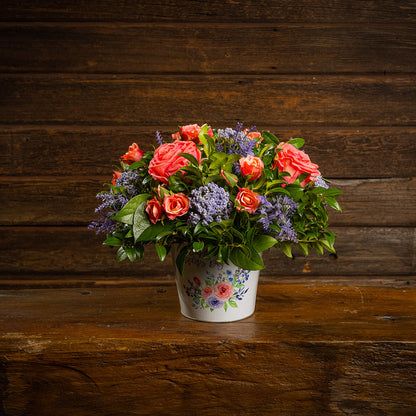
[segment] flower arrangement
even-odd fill
[[[131,145],[128,152],[120,158],[120,165],[115,172],[108,191],[101,192],[96,196],[103,202],[96,210],[101,216],[88,227],[108,235],[103,244],[118,248],[117,261],[142,259],[147,246],[154,245],[162,262],[175,243],[180,247],[175,263],[182,274],[186,256],[192,252],[222,263],[230,261],[244,270],[259,270],[265,268],[260,253],[274,246],[280,249],[288,256],[292,256],[291,246],[296,246],[307,256],[314,248],[320,255],[325,251],[334,252],[335,234],[328,229],[328,206],[340,211],[336,197],[341,191],[329,188],[318,167],[301,148],[305,142],[300,137],[283,142],[268,131],[258,132],[253,128],[244,130],[240,123],[236,128],[212,129],[207,125],[199,126],[195,124],[181,127],[168,142],[164,141],[160,133],[156,132],[158,147],[153,151],[143,152],[135,142]]]

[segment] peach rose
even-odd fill
[[[158,201],[156,197],[154,197],[154,198],[148,201],[147,202],[145,210],[148,215],[150,221],[154,224],[162,217],[163,213],[163,211],[162,204]]]
[[[144,152],[140,149],[136,143],[133,143],[129,148],[129,150],[125,155],[121,156],[121,160],[126,163],[130,165],[131,164],[142,159]]]
[[[112,183],[115,187],[116,186],[116,182],[118,178],[120,178],[122,174],[120,173],[122,172],[117,171],[113,171],[113,174]]]
[[[237,204],[236,209],[240,211],[243,210],[248,212],[254,214],[260,204],[260,200],[256,197],[260,195],[246,188],[239,188],[239,191],[236,197]]]
[[[203,288],[201,292],[202,292],[202,297],[205,299],[207,299],[212,293],[213,292],[212,287],[208,287],[210,286]]]
[[[201,129],[200,125],[194,124],[190,125],[182,126],[179,132],[172,134],[172,139],[175,140],[192,141],[198,144],[200,143],[199,138],[199,133]],[[211,128],[206,132],[209,136],[213,137],[213,133]]]
[[[153,158],[150,162],[149,167],[149,173],[154,179],[168,185],[169,183],[168,178],[183,167],[188,165],[189,161],[178,154],[181,153],[188,153],[194,156],[200,164],[201,158],[201,153],[194,142],[176,141],[175,142],[163,144],[155,150]]]
[[[259,132],[248,132],[248,129],[245,129],[243,133],[247,135],[248,138],[252,139],[256,139],[261,138],[261,133]]]
[[[299,175],[306,172],[311,174],[300,184],[303,186],[316,179],[316,177],[322,175],[318,169],[319,166],[311,162],[309,156],[304,152],[300,150],[288,143],[280,143],[278,147],[280,150],[274,159],[273,168],[278,168],[280,172],[284,171],[288,172],[291,176],[285,178],[288,183],[293,183]]]
[[[174,219],[179,216],[185,215],[189,209],[189,200],[187,196],[182,193],[177,193],[179,194],[174,194],[166,196],[163,202],[163,207],[169,219]]]
[[[230,282],[219,282],[214,288],[213,293],[216,298],[220,300],[228,300],[233,294],[234,290]]]
[[[250,176],[249,181],[257,180],[261,175],[264,167],[263,161],[258,157],[249,155],[246,157],[240,158],[239,162],[242,175],[245,176]]]

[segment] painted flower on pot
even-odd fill
[[[245,285],[249,277],[249,271],[238,268],[234,271],[225,267],[218,265],[218,272],[212,273],[207,271],[204,278],[195,277],[184,285],[185,292],[192,300],[192,307],[195,309],[208,309],[212,311],[220,309],[227,311],[229,307],[233,308],[237,308],[240,301],[242,301],[248,289]]]

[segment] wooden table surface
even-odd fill
[[[188,415],[409,415],[416,415],[416,289],[412,287],[383,287],[300,284],[262,284],[259,288],[255,315],[239,322],[223,324],[200,323],[181,316],[175,285],[161,282],[141,287],[42,288],[0,291],[0,415]]]

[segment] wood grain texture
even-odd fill
[[[183,22],[236,22],[302,22],[306,23],[315,22],[358,22],[367,23],[416,22],[416,7],[413,2],[406,0],[357,0],[346,2],[342,0],[300,0],[294,3],[290,1],[263,0],[231,1],[213,0],[209,2],[188,0],[156,2],[152,0],[114,2],[110,0],[81,0],[75,4],[69,0],[21,0],[17,3],[12,0],[3,0],[1,14],[1,20],[52,21],[123,21],[154,22],[168,21]]]
[[[41,176],[50,175],[54,177],[65,176],[82,176],[90,178],[101,175],[105,177],[111,175],[111,167],[118,163],[117,158],[126,152],[131,142],[137,142],[142,149],[149,150],[156,144],[155,131],[159,130],[167,141],[177,129],[177,122],[172,122],[169,126],[65,126],[0,126],[0,174],[4,176],[17,175]],[[416,127],[364,127],[352,128],[322,127],[317,129],[257,124],[258,129],[271,131],[284,141],[292,137],[303,137],[306,141],[304,148],[314,162],[318,163],[325,177],[332,178],[403,178],[416,176],[416,147],[413,140],[416,135]],[[213,123],[213,127],[224,128],[228,125]],[[228,126],[235,127],[234,122]],[[188,118],[187,123],[193,121]]]
[[[186,412],[208,415],[221,413],[259,415],[323,415],[411,415],[416,403],[415,331],[410,330],[416,325],[415,289],[411,290],[330,286],[284,286],[268,285],[259,287],[256,313],[246,320],[224,325],[201,323],[188,320],[180,315],[174,286],[120,289],[27,290],[1,292],[0,315],[0,355],[4,357],[1,361],[0,403],[7,415],[76,415],[145,414],[182,415]]]
[[[206,26],[193,23],[180,25],[176,23],[166,24],[67,24],[61,23],[9,24],[2,23],[0,27],[0,46],[3,51],[3,60],[0,64],[0,72],[118,73],[225,73],[282,74],[319,73],[383,73],[414,72],[416,65],[416,26],[412,24],[404,25],[363,25],[241,24],[229,24],[217,23]]]
[[[80,289],[99,288],[106,288],[110,290],[114,288],[120,288],[172,286],[175,285],[174,275],[167,275],[162,278],[155,276],[143,277],[139,279],[133,276],[89,275],[76,274],[63,276],[60,274],[21,274],[17,275],[9,274],[2,274],[0,277],[0,290],[45,289],[63,289],[76,288]],[[319,276],[306,274],[295,276],[280,276],[266,275],[260,273],[260,285],[333,285],[353,287],[376,287],[406,289],[412,288],[416,288],[416,281],[415,276],[386,275],[336,276],[332,275],[328,276]]]
[[[356,127],[363,125],[385,126],[394,125],[414,125],[416,121],[416,75],[390,76],[307,76],[303,75],[283,76],[190,76],[76,75],[2,75],[0,79],[0,88],[3,92],[0,103],[1,124],[93,124],[110,125],[119,124],[151,125],[166,124],[181,125],[193,122],[205,122],[217,125],[226,124],[234,125],[240,119],[249,125],[261,125],[326,126],[332,125]]]
[[[98,217],[93,211],[102,202],[96,198],[95,194],[107,188],[100,185],[106,182],[110,182],[111,178],[95,178],[85,179],[79,176],[74,178],[62,177],[3,177],[0,181],[0,194],[7,195],[0,213],[0,225],[86,225]],[[338,199],[344,212],[340,213],[332,209],[328,209],[330,217],[330,224],[337,226],[341,225],[346,226],[416,226],[416,213],[414,208],[416,204],[416,178],[396,178],[398,179],[333,180],[331,186],[344,192]]]
[[[102,245],[103,236],[99,236],[83,227],[1,227],[2,237],[0,245],[0,273],[5,275],[16,274],[33,274],[36,280],[36,275],[61,273],[64,280],[64,275],[81,274],[101,275],[114,276],[134,276],[140,279],[150,276],[167,276],[170,280],[174,271],[170,258],[161,264],[152,246],[147,248],[144,261],[140,263],[116,262],[114,250]],[[290,259],[276,249],[265,252],[264,257],[266,267],[261,274],[265,276],[310,276],[349,275],[353,276],[372,275],[400,275],[410,276],[415,275],[414,247],[415,227],[331,227],[338,237],[336,242],[337,256],[332,255],[318,256],[313,254],[305,258],[295,250],[295,259]]]

